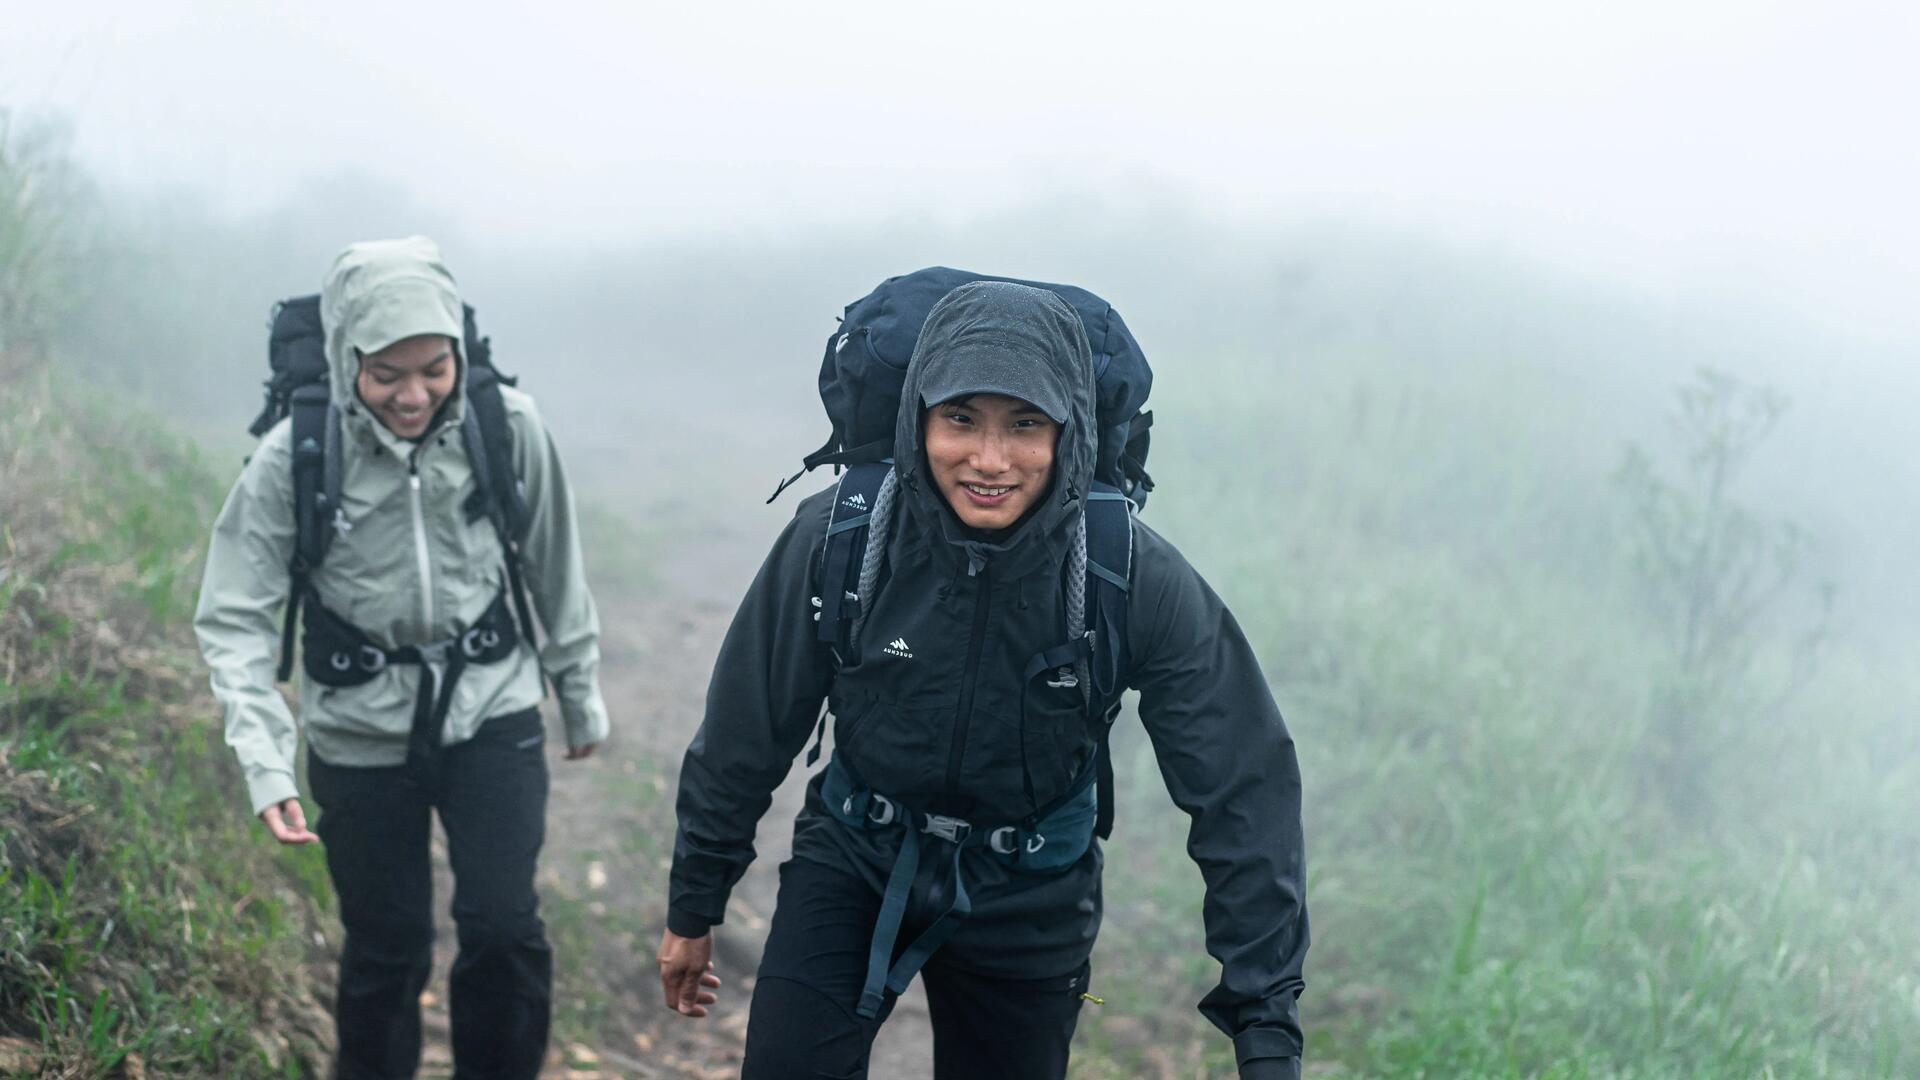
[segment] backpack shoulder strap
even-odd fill
[[[1124,689],[1128,604],[1131,571],[1133,503],[1112,486],[1096,482],[1089,493],[1086,512],[1087,532],[1087,620],[1094,639],[1090,661],[1095,700],[1105,702],[1115,700]]]
[[[823,552],[819,581],[818,639],[831,645],[840,657],[849,646],[853,624],[862,606],[856,592],[860,570],[865,554],[873,506],[892,467],[891,461],[856,464],[847,468],[837,485]]]
[[[293,391],[287,407],[291,420],[291,466],[293,485],[293,509],[296,529],[295,548],[289,563],[290,593],[283,617],[281,650],[277,678],[283,682],[292,675],[294,631],[300,608],[311,587],[312,576],[323,560],[335,534],[341,486],[340,416],[330,401],[328,387],[323,383],[303,386]]]
[[[491,367],[473,364],[470,368],[466,390],[468,408],[462,424],[462,438],[474,467],[477,480],[475,498],[487,500],[489,513],[498,512],[498,523],[517,541],[525,537],[529,518],[524,485],[514,470],[514,441],[501,390],[503,381]]]
[[[475,476],[475,489],[467,504],[468,514],[487,516],[499,537],[522,636],[530,643],[538,642],[523,573],[520,545],[528,529],[530,516],[526,502],[524,485],[513,466],[514,445],[501,390],[502,380],[484,355],[485,343],[469,341],[467,407],[460,433]],[[481,363],[471,359],[478,352]]]
[[[817,639],[828,644],[839,664],[844,665],[852,645],[854,625],[863,606],[856,590],[867,546],[874,504],[893,464],[890,460],[851,465],[842,473],[836,489],[816,584],[820,592],[813,599]],[[823,710],[818,722],[814,741],[805,758],[810,768],[820,757],[828,713]]]
[[[1089,491],[1086,511],[1088,560],[1086,585],[1088,629],[1093,638],[1088,668],[1091,684],[1088,700],[1094,714],[1098,776],[1098,808],[1095,833],[1103,838],[1110,836],[1114,817],[1114,777],[1109,738],[1125,686],[1134,504],[1115,487],[1096,482]]]

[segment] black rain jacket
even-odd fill
[[[833,717],[835,748],[875,790],[916,809],[990,823],[1011,822],[1062,793],[1096,748],[1079,690],[1020,680],[1031,656],[1066,639],[1063,572],[1095,460],[1093,376],[1084,330],[1070,308],[1046,291],[983,282],[956,290],[931,313],[908,370],[895,432],[900,484],[881,585],[845,667],[816,636],[817,582],[834,491],[804,499],[750,587],[722,645],[709,688],[705,719],[683,759],[668,927],[696,938],[722,920],[728,895],[754,856],[754,830],[827,703]],[[1239,1060],[1297,1057],[1302,1043],[1296,1010],[1307,943],[1299,773],[1294,747],[1247,640],[1220,599],[1170,543],[1135,520],[1126,671],[1170,794],[1191,819],[1188,847],[1205,880],[1207,951],[1222,963],[1222,979],[1199,1006],[1235,1043]],[[1072,412],[1060,435],[1050,491],[1022,523],[995,544],[976,540],[962,527],[928,479],[921,439],[920,375],[942,350],[977,346],[984,338],[1053,366],[1071,389]],[[1088,958],[1100,923],[1102,850],[1097,842],[1077,864],[1051,877],[1017,872],[973,848],[962,865],[975,910],[941,952],[943,962],[1010,979],[1070,973]],[[899,830],[850,831],[821,807],[817,775],[795,827],[793,856],[846,870],[882,891],[900,842]],[[943,906],[936,880],[916,892],[916,905]]]

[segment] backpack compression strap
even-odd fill
[[[289,564],[290,592],[283,618],[282,638],[277,678],[281,682],[290,678],[293,662],[294,631],[302,604],[310,590],[312,573],[321,563],[337,529],[348,527],[339,511],[340,477],[340,416],[331,404],[325,383],[304,385],[293,392],[288,403],[291,420],[293,503],[296,531],[295,548]]]
[[[840,444],[841,434],[837,427],[820,448],[805,457],[800,470],[779,482],[766,501],[770,505],[790,486],[815,468],[825,465],[852,467],[891,459],[886,456],[892,452],[892,435],[839,451],[834,448]]]

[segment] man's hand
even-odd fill
[[[296,798],[289,798],[276,805],[271,805],[262,810],[260,817],[273,837],[282,844],[299,845],[321,842],[319,837],[308,830],[300,801]]]
[[[666,1007],[688,1017],[699,1018],[709,1015],[706,1007],[717,1002],[716,990],[721,986],[721,980],[714,974],[711,959],[713,941],[711,932],[697,938],[686,938],[664,930],[658,957]]]
[[[598,747],[599,742],[591,742],[575,747],[569,747],[565,753],[565,759],[571,761],[580,760],[590,757]]]

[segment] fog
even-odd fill
[[[1914,331],[1920,158],[1908,137],[1920,14],[1904,3],[1624,3],[1595,8],[1521,4],[1155,5],[985,3],[934,14],[888,4],[697,6],[556,3],[534,18],[447,4],[389,6],[355,0],[302,10],[242,3],[15,5],[0,41],[0,97],[87,117],[77,139],[82,157],[113,183],[190,187],[235,214],[279,206],[310,177],[356,171],[393,183],[487,240],[587,250],[719,232],[776,237],[798,226],[896,220],[959,223],[1063,191],[1137,203],[1171,199],[1207,206],[1231,221],[1348,217],[1606,273],[1642,289],[1749,293],[1864,332]]]
[[[1895,1075],[1912,1062],[1920,750],[1913,650],[1920,641],[1920,467],[1908,417],[1920,393],[1920,145],[1911,137],[1920,13],[1912,4],[1318,5],[1091,5],[551,5],[538,18],[354,0],[317,7],[85,5],[6,13],[0,47],[0,165],[29,130],[77,169],[51,206],[87,224],[63,280],[85,299],[55,327],[58,358],[157,407],[229,472],[248,449],[273,301],[313,290],[345,242],[421,231],[439,239],[504,368],[534,394],[588,502],[631,528],[614,542],[638,552],[662,594],[607,613],[611,637],[666,638],[680,669],[634,664],[614,676],[663,698],[630,697],[644,770],[684,746],[724,614],[797,500],[761,501],[828,432],[813,380],[837,313],[885,277],[935,263],[1091,287],[1121,310],[1155,368],[1152,523],[1190,555],[1244,622],[1303,750],[1316,925],[1308,998],[1357,1075],[1532,1075],[1551,1065],[1590,1075],[1757,1075],[1756,1053],[1781,1075]],[[1188,1007],[1207,982],[1193,873],[1137,727],[1120,742],[1124,815],[1138,848],[1113,859],[1101,970],[1134,980],[1092,1035],[1117,1075],[1194,1075],[1222,1062]],[[1760,440],[1727,458],[1735,484],[1703,494],[1720,445],[1678,403],[1725,373],[1728,411],[1777,394],[1785,406]],[[1677,592],[1648,562],[1691,565],[1686,600],[1732,644],[1710,659],[1671,643]],[[644,837],[670,829],[670,807],[625,796],[606,826]],[[639,926],[659,913],[643,881],[620,912]],[[1494,1029],[1538,1035],[1522,1053],[1475,1042]],[[631,951],[593,939],[603,965]],[[1461,1000],[1464,1020],[1421,1003]]]

